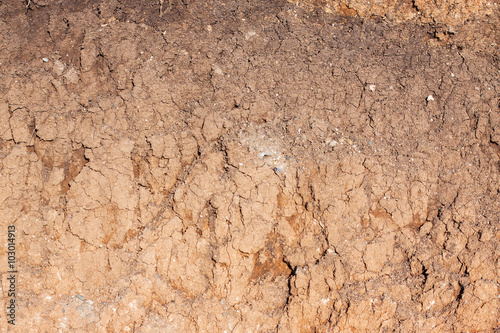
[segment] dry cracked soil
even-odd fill
[[[500,9],[496,1],[395,1],[317,0],[288,2],[277,0],[4,0],[0,2],[0,218],[1,332],[499,332],[500,320]],[[9,307],[15,301],[14,325]]]

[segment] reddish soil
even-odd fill
[[[12,1],[0,1],[0,220],[1,331],[34,332],[494,332],[500,328],[500,5],[485,1],[381,1],[368,6],[366,2],[353,1],[179,0],[50,0]],[[6,315],[9,302],[8,228],[16,227],[16,323],[10,326]]]

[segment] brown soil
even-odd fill
[[[191,0],[35,0],[0,2],[0,272],[2,276],[0,330],[26,332],[493,332],[500,327],[500,24],[499,5],[492,1],[379,1],[370,6],[363,1],[305,1],[301,3],[260,0],[195,1]],[[15,225],[18,267],[16,326],[9,325],[5,316],[8,299],[7,225]]]

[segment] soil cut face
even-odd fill
[[[439,1],[431,6],[422,1],[378,2],[369,8],[354,1],[243,1],[34,0],[0,1],[0,252],[2,331],[37,332],[493,332],[500,327],[500,102],[499,11],[497,2]],[[16,227],[16,326],[10,325],[5,316],[10,299],[7,234],[9,225]]]

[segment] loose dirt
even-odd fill
[[[370,4],[358,1],[279,1],[109,0],[0,1],[0,217],[1,331],[28,332],[493,332],[500,327],[500,102],[499,4],[485,1],[381,1]],[[16,326],[9,325],[6,318],[8,297],[7,226],[15,225],[17,266]]]

